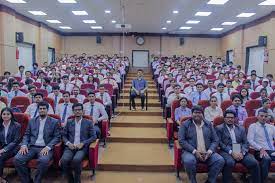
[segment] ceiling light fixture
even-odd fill
[[[74,0],[58,0],[59,3],[70,4],[78,3]]]
[[[257,13],[242,13],[238,15],[237,16],[237,17],[246,18],[250,17],[256,14]]]
[[[71,27],[67,26],[59,26],[59,28],[63,29],[67,29],[68,30],[73,29]]]
[[[18,4],[21,3],[19,4],[25,3],[27,3],[23,0],[5,0],[10,3]]]
[[[238,22],[224,22],[220,25],[233,25],[237,23]]]
[[[267,0],[262,2],[258,5],[266,6],[269,5],[275,5],[275,0]]]
[[[229,1],[230,0],[210,0],[207,4],[219,5],[223,5]]]
[[[34,15],[41,16],[43,16],[48,15],[42,11],[27,11],[30,13]]]
[[[85,11],[72,11],[73,14],[76,15],[80,16],[87,15],[89,14]]]
[[[188,24],[197,24],[201,21],[195,20],[189,20],[185,23]]]
[[[106,15],[107,14],[110,14],[112,12],[109,10],[105,10]]]
[[[163,30],[167,30],[167,28],[165,27],[160,28]]]
[[[225,28],[213,28],[210,30],[215,31],[221,31]]]
[[[91,29],[103,29],[103,27],[101,26],[91,26]]]
[[[173,22],[171,20],[167,20],[166,22],[167,24],[171,24]]]
[[[57,24],[59,24],[62,23],[58,20],[46,20],[47,22]]]
[[[116,23],[116,20],[112,20],[111,23]]]
[[[212,12],[198,12],[194,15],[197,16],[208,16],[212,14]]]
[[[178,14],[180,12],[177,10],[173,10],[173,14]]]
[[[93,24],[97,22],[94,20],[83,20],[84,23],[89,24]]]
[[[178,28],[181,30],[189,30],[193,27],[183,27],[185,26]]]

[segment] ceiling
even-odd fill
[[[210,0],[76,0],[77,4],[62,4],[55,0],[25,0],[27,4],[12,4],[4,0],[0,0],[0,4],[3,4],[15,10],[19,13],[24,15],[37,21],[42,22],[61,32],[121,32],[120,29],[115,28],[115,24],[111,23],[111,20],[116,20],[117,23],[122,23],[122,15],[121,2],[124,2],[125,12],[125,23],[133,25],[129,32],[158,33],[202,34],[220,34],[228,31],[239,25],[255,20],[268,14],[275,10],[275,6],[259,6],[258,4],[265,0],[229,0],[225,5],[210,5],[206,3]],[[236,16],[243,12],[252,12],[257,14],[249,18],[237,18]],[[209,11],[213,13],[207,17],[198,17],[194,15],[199,11]],[[88,15],[84,16],[77,16],[72,13],[73,10],[84,10],[88,12]],[[39,10],[45,12],[47,16],[35,16],[29,13],[32,10]],[[188,25],[184,22],[188,20],[199,20],[200,24]],[[92,19],[96,20],[96,24],[86,24],[82,22],[82,20]],[[56,19],[62,22],[61,24],[52,24],[47,22],[48,19]],[[234,25],[228,26],[223,26],[220,24],[227,21],[238,22]],[[103,26],[103,30],[93,30],[89,27],[92,25]],[[189,30],[178,30],[182,26],[189,26],[193,28]],[[59,26],[70,26],[72,30],[64,30],[59,28]],[[211,31],[210,29],[215,27],[220,28],[225,28],[221,31]],[[111,14],[105,14],[104,10],[111,10]],[[178,10],[179,14],[173,14],[173,10]],[[172,20],[171,24],[166,23],[167,20]],[[162,27],[166,27],[166,30],[162,30]]]

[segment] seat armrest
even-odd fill
[[[169,140],[171,140],[173,136],[173,122],[171,118],[167,118],[166,122],[166,126],[167,138]]]
[[[98,157],[99,143],[99,139],[96,139],[96,141],[90,144],[89,149],[89,159],[90,169],[95,169],[97,167],[98,161]]]
[[[109,125],[108,120],[104,120],[102,121],[101,136],[104,140],[105,139],[108,137],[108,133]]]
[[[53,151],[54,151],[53,153],[54,165],[56,168],[59,167],[59,162],[62,156],[63,152],[63,146],[62,142],[59,142],[59,143],[55,145]]]
[[[182,149],[180,145],[178,140],[175,140],[174,143],[174,165],[176,170],[180,170],[183,166],[182,167],[181,157],[182,153]]]

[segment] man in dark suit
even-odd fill
[[[38,103],[39,116],[31,119],[28,124],[26,131],[21,144],[21,147],[14,159],[14,164],[18,174],[22,183],[28,183],[32,182],[30,172],[27,166],[28,161],[32,159],[37,158],[37,171],[35,176],[34,183],[41,183],[42,178],[47,171],[49,162],[52,160],[53,154],[53,149],[56,144],[60,142],[60,126],[58,121],[52,118],[47,115],[48,114],[49,104],[45,102]]]
[[[67,124],[65,127],[63,135],[63,141],[66,145],[65,150],[61,159],[61,166],[64,172],[66,173],[69,183],[80,183],[81,170],[82,166],[82,161],[88,153],[89,145],[96,140],[96,133],[92,121],[83,118],[84,111],[83,108],[83,104],[77,103],[72,106],[73,113],[74,111],[75,118],[71,120],[68,120]],[[74,172],[74,176],[72,175],[71,168],[73,168]]]
[[[225,165],[223,171],[223,183],[232,183],[232,171],[236,163],[239,162],[243,164],[250,172],[252,176],[251,177],[253,183],[260,183],[260,170],[259,165],[255,158],[250,154],[248,153],[249,145],[247,140],[246,133],[244,127],[239,125],[235,123],[236,115],[235,111],[230,110],[226,110],[224,114],[224,123],[216,127],[216,131],[219,138],[220,154],[225,160]]]
[[[221,171],[224,165],[224,159],[220,155],[215,152],[218,145],[218,138],[214,129],[211,123],[203,119],[203,108],[199,106],[194,106],[192,109],[192,118],[184,122],[181,126],[179,132],[179,143],[183,150],[182,159],[185,168],[188,175],[189,181],[193,183],[196,183],[196,172],[197,162],[207,163],[208,167],[208,178],[206,182],[215,183],[218,175]]]

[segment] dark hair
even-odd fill
[[[65,91],[62,95],[63,97],[64,94],[68,94],[70,97],[70,92],[69,91]]]
[[[20,64],[19,69],[24,68],[25,68],[22,64],[21,66]]]
[[[33,66],[37,66],[38,68],[38,64],[37,63],[33,63]]]
[[[44,101],[40,102],[37,104],[38,110],[40,106],[46,106],[47,110],[49,109],[49,104],[47,102]]]
[[[138,69],[138,73],[139,71],[143,72],[143,70],[142,69]]]
[[[81,107],[82,111],[83,109],[83,104],[79,103],[74,103],[72,107],[72,111],[73,110],[77,107]]]
[[[191,112],[194,113],[196,111],[198,111],[203,113],[204,112],[202,107],[199,105],[195,105],[194,107],[193,105]]]
[[[28,90],[30,90],[34,88],[36,89],[37,88],[33,85],[32,85],[28,87]]]
[[[92,94],[95,95],[95,92],[94,91],[90,91],[88,94],[88,96]]]
[[[103,87],[105,88],[105,85],[104,84],[100,84],[98,87],[98,88]]]
[[[221,86],[224,87],[226,86],[222,83],[220,83],[216,86],[219,87]]]
[[[269,101],[272,101],[268,98],[264,98],[264,100],[263,98],[261,102],[262,104],[262,105]]]
[[[25,80],[25,83],[26,85],[34,83],[33,82],[33,80],[29,78]]]
[[[234,94],[231,98],[232,101],[236,98],[240,99],[242,104],[243,100],[240,94]]]
[[[34,97],[39,96],[41,96],[43,98],[44,97],[42,93],[36,93],[35,92]]]
[[[12,82],[12,86],[15,85],[19,85],[19,82],[15,81],[16,82]]]
[[[181,100],[186,100],[187,103],[188,101],[189,100],[185,97],[183,97],[179,99],[179,102],[183,101]]]
[[[196,86],[200,86],[198,85],[202,86],[204,85],[200,82],[199,81],[196,85]]]
[[[1,110],[0,124],[4,123],[3,122],[2,116],[3,112],[8,111],[11,115],[11,123],[14,122],[16,122],[17,121],[14,116],[12,109],[8,107],[6,107]]]
[[[267,89],[266,88],[262,88],[260,91],[260,94],[263,90],[264,91],[267,93]]]
[[[248,79],[244,81],[244,84],[251,84],[251,81]]]
[[[242,90],[245,90],[247,92],[247,96],[246,97],[248,101],[249,97],[249,93],[248,89],[244,88],[241,88],[240,92],[239,93],[239,94],[243,100],[244,98],[241,94]]]
[[[54,85],[52,88],[52,90],[60,90],[60,87],[58,85]]]
[[[10,75],[12,74],[8,71],[6,71],[5,70],[4,75],[9,74]]]
[[[63,77],[62,75],[62,79],[69,79],[69,76],[68,75],[64,75]]]
[[[236,112],[232,110],[226,110],[223,115],[224,117],[224,119],[227,115],[228,114],[233,114],[235,118],[237,116]]]
[[[212,95],[209,100],[210,102],[213,98],[217,100],[217,97],[213,95]]]
[[[258,116],[261,112],[264,113],[268,113],[268,111],[264,109],[260,109],[258,112]]]
[[[270,77],[273,78],[273,75],[271,74],[267,74],[266,77]]]

